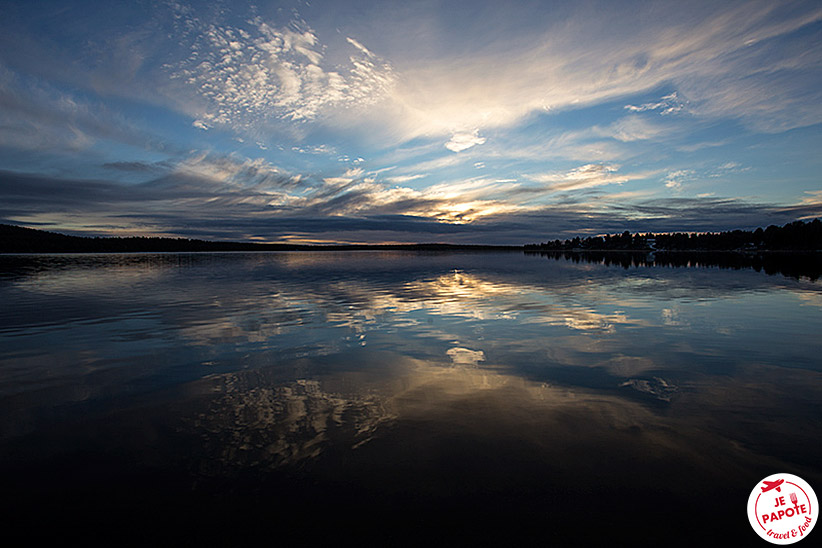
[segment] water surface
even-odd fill
[[[795,474],[822,488],[822,283],[743,268],[660,266],[509,253],[394,252],[323,252],[0,256],[0,458],[6,515],[35,535],[54,532],[138,541],[162,535],[235,544],[290,535],[338,540],[352,535],[369,544],[417,538],[531,543],[581,540],[684,544],[721,532],[753,537],[744,512],[748,494],[760,478],[781,471]]]

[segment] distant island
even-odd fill
[[[435,243],[401,244],[302,245],[298,244],[213,241],[195,239],[154,237],[87,237],[67,235],[0,223],[0,253],[98,253],[263,251],[380,250],[425,250],[436,251],[479,250],[522,251],[534,253],[547,252],[643,252],[670,251],[709,252],[716,251],[749,253],[775,251],[822,251],[822,221],[816,219],[810,222],[796,221],[780,227],[771,226],[750,231],[737,230],[713,233],[629,233],[568,239],[518,246],[450,244]]]

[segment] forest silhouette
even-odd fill
[[[751,231],[737,230],[722,232],[688,233],[640,233],[632,234],[628,231],[615,235],[595,236],[584,238],[576,237],[571,239],[550,241],[538,244],[529,244],[523,247],[527,250],[550,250],[641,251],[654,250],[677,251],[683,250],[692,251],[801,251],[822,250],[822,223],[818,218],[810,222],[796,221],[780,227],[773,225]]]
[[[666,251],[729,251],[753,253],[764,251],[822,251],[822,221],[816,219],[810,222],[796,221],[780,227],[772,225],[752,231],[736,230],[724,232],[690,233],[631,233],[627,230],[621,234],[559,240],[521,246],[467,245],[434,243],[406,244],[302,245],[298,244],[213,241],[195,239],[156,237],[88,237],[67,235],[0,223],[0,253],[91,253],[256,251],[341,250],[376,249],[382,250],[407,249],[442,251],[465,249],[482,250],[524,250],[528,252],[574,252],[611,251],[633,252]]]

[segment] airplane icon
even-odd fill
[[[776,481],[766,481],[762,482],[767,486],[765,487],[761,487],[763,493],[767,492],[775,488],[777,492],[781,492],[781,485],[785,481],[782,479]]]

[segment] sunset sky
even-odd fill
[[[1,1],[0,9],[0,222],[85,235],[164,235],[213,239],[300,242],[430,242],[515,244],[622,231],[722,230],[779,224],[822,216],[822,3],[808,2],[594,2],[402,1],[220,2],[167,1],[103,2]]]

